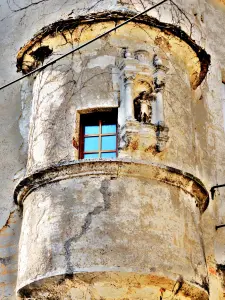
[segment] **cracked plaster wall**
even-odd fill
[[[198,149],[195,145],[195,134],[194,129],[196,125],[195,114],[197,101],[193,99],[196,93],[191,89],[187,67],[187,62],[181,61],[182,54],[177,57],[172,55],[170,51],[171,46],[158,41],[146,26],[132,25],[127,26],[115,34],[97,42],[81,51],[78,55],[74,54],[72,58],[66,58],[39,74],[34,81],[33,92],[33,103],[29,141],[29,148],[27,172],[30,173],[35,170],[48,166],[54,163],[73,160],[78,157],[77,151],[71,147],[74,134],[78,142],[79,126],[79,114],[95,108],[102,108],[119,107],[119,117],[118,121],[120,130],[124,124],[124,94],[119,95],[119,71],[116,65],[116,60],[121,57],[123,47],[128,46],[132,53],[141,49],[149,52],[149,64],[152,65],[154,53],[158,53],[169,70],[167,76],[164,96],[166,124],[170,127],[170,141],[165,152],[157,154],[154,150],[155,138],[150,136],[146,139],[140,139],[137,133],[127,150],[119,152],[119,157],[135,157],[139,159],[146,159],[179,168],[191,173],[196,174],[199,158]],[[81,33],[76,44],[83,43],[96,33],[102,30],[102,26],[99,24],[76,30]],[[58,38],[49,44],[59,50],[52,56],[48,60],[66,52],[70,47],[70,43],[57,46]],[[202,110],[201,120],[205,121],[207,117],[207,110]],[[184,61],[191,55],[185,48]],[[206,132],[201,132],[201,138],[204,142],[206,136]],[[134,40],[134,36],[138,36],[138,42]],[[199,145],[199,151],[201,148],[206,145]],[[179,93],[181,85],[183,93]],[[213,160],[206,156],[207,161]],[[103,25],[104,31],[107,25]]]
[[[172,279],[176,279],[182,269],[183,280],[202,285],[207,275],[204,255],[201,243],[201,235],[199,235],[200,215],[193,198],[179,189],[163,184],[159,185],[157,181],[123,177],[112,180],[109,176],[90,176],[66,180],[56,183],[50,184],[48,189],[43,187],[29,195],[24,204],[23,221],[21,234],[18,288],[22,288],[28,284],[46,277],[74,272],[100,272],[109,271],[138,272],[146,274],[165,275]]]
[[[189,34],[211,55],[212,62],[208,76],[196,92],[191,94],[192,100],[189,105],[193,106],[190,114],[188,106],[185,118],[194,118],[195,126],[191,128],[195,133],[193,139],[193,147],[197,148],[195,159],[196,166],[195,173],[209,188],[216,183],[224,183],[225,158],[224,147],[225,149],[222,109],[222,100],[220,89],[222,78],[221,74],[225,64],[224,50],[225,46],[223,37],[225,24],[223,7],[215,5],[215,1],[199,1],[193,0],[187,1],[177,0],[176,2],[186,14],[180,13],[178,9],[169,4],[150,13],[153,16],[165,22],[170,22],[180,26]],[[2,299],[15,299],[14,293],[16,278],[16,257],[20,226],[20,217],[15,218],[13,225],[8,221],[12,218],[12,213],[15,209],[12,198],[14,186],[19,179],[26,165],[27,122],[21,121],[21,114],[27,120],[29,113],[29,102],[24,113],[21,96],[24,84],[18,83],[0,92],[1,110],[0,126],[1,134],[0,150],[1,154],[1,185],[0,218],[1,228],[0,235],[4,253],[1,252],[0,273],[0,294]],[[0,25],[1,40],[0,55],[1,59],[0,76],[1,85],[17,77],[15,58],[20,47],[24,44],[41,28],[63,18],[105,9],[115,9],[116,4],[122,9],[131,8],[142,9],[143,1],[137,1],[133,4],[123,1],[77,1],[40,0],[32,3],[28,1],[4,1],[0,3]],[[214,226],[225,222],[224,190],[217,193],[215,201],[210,203],[208,209],[202,216],[202,223],[205,252],[208,268],[211,291],[211,299],[222,299],[223,293],[219,290],[218,275],[216,271],[216,263],[225,264],[224,253],[224,228],[215,233]],[[173,97],[170,97],[170,103],[165,104],[168,110],[174,111]],[[15,255],[12,262],[9,252],[12,246]],[[181,147],[179,152],[174,149],[174,154],[182,158]],[[188,167],[191,158],[185,159],[182,163]],[[177,120],[173,118],[169,120],[171,128]],[[175,93],[179,94],[180,88],[179,83]],[[180,103],[181,107],[186,110],[186,104]],[[181,133],[174,131],[174,138]],[[179,104],[176,102],[175,112]],[[3,229],[7,227],[7,235]]]

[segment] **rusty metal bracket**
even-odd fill
[[[223,185],[218,185],[214,186],[210,189],[211,195],[212,200],[214,200],[215,190],[218,188],[225,187],[225,184],[221,184]]]
[[[215,228],[216,230],[220,228],[225,227],[225,224],[221,224],[223,225],[219,225],[215,226]]]

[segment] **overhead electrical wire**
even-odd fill
[[[160,2],[147,9],[140,13],[132,17],[120,24],[107,31],[91,40],[85,43],[70,51],[54,60],[53,60],[46,64],[30,72],[19,78],[4,85],[0,87],[0,91],[1,90],[35,73],[44,69],[60,60],[65,57],[83,48],[97,40],[118,29],[137,18],[142,15],[159,6],[168,1],[170,0],[164,0]]]

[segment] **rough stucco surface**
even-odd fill
[[[110,79],[109,66],[114,65],[115,49],[112,45],[107,49],[108,43],[97,42],[94,47],[89,46],[86,53],[73,57],[73,67],[66,61],[39,74],[33,83],[27,80],[0,91],[0,138],[1,172],[0,176],[1,188],[0,211],[0,299],[16,299],[15,292],[17,273],[17,257],[21,218],[17,208],[13,203],[13,191],[16,184],[24,175],[28,157],[35,156],[37,165],[29,161],[28,172],[35,168],[43,167],[51,163],[75,158],[74,149],[70,147],[73,134],[70,125],[75,123],[75,105],[81,101],[80,109],[95,105],[97,94],[93,89],[99,81],[103,84],[99,101],[110,106],[117,106],[114,94],[106,100],[105,91],[116,88],[109,85]],[[170,138],[166,151],[161,155],[143,154],[142,149],[129,148],[127,154],[163,163],[187,171],[201,179],[209,191],[212,185],[225,183],[225,132],[222,107],[221,83],[224,79],[225,61],[225,41],[223,37],[225,25],[223,1],[177,0],[175,2],[182,10],[169,3],[148,14],[161,20],[179,26],[211,55],[211,64],[209,72],[203,83],[195,92],[191,89],[185,66],[182,61],[174,61],[174,57],[168,56],[167,60],[170,70],[165,89],[165,108],[166,122],[170,129]],[[133,202],[127,202],[124,195],[120,197],[125,200],[120,203],[115,196],[126,183],[114,181],[110,182],[113,204],[109,211],[125,205],[130,208],[128,216],[123,214],[120,220],[141,226],[135,218],[134,209],[138,208],[141,215],[147,192],[151,195],[151,208],[155,216],[151,222],[160,227],[154,247],[161,247],[162,229],[167,231],[166,238],[175,249],[177,244],[181,242],[179,249],[182,260],[179,262],[168,245],[159,252],[155,250],[158,267],[165,260],[160,257],[160,253],[168,259],[168,265],[162,264],[162,270],[179,273],[179,263],[185,268],[184,273],[186,277],[199,283],[201,275],[208,277],[211,300],[223,299],[225,290],[221,283],[224,275],[222,271],[217,269],[217,264],[225,265],[225,228],[215,231],[215,225],[225,223],[225,192],[222,188],[200,218],[197,209],[190,205],[189,196],[173,187],[161,186],[147,189],[143,186],[144,196],[141,202],[136,199],[137,192],[129,179],[125,189],[129,197],[135,197]],[[16,57],[20,47],[27,43],[41,28],[59,20],[98,11],[122,9],[141,10],[153,1],[90,1],[50,0],[34,1],[24,0],[10,1],[2,0],[0,4],[0,31],[1,35],[0,52],[0,85],[19,77],[16,71]],[[37,273],[45,273],[40,258],[48,257],[48,249],[53,246],[53,253],[58,246],[63,255],[48,258],[57,260],[56,264],[65,270],[65,252],[60,243],[54,244],[50,239],[52,230],[55,240],[58,233],[64,242],[73,234],[79,236],[82,222],[68,231],[65,227],[55,228],[54,217],[61,222],[71,214],[69,202],[74,198],[73,209],[83,209],[77,203],[77,197],[72,190],[67,203],[69,209],[63,208],[61,195],[63,188],[70,190],[71,185],[75,184],[81,187],[84,182],[72,181],[54,184],[48,193],[43,189],[30,195],[24,208],[24,220],[31,225],[23,227],[22,236],[29,243],[20,246],[27,248],[31,240],[35,241],[35,237],[44,240],[47,249],[37,248],[29,253],[37,263]],[[38,101],[42,99],[39,124],[44,130],[44,136],[35,131],[41,140],[34,139],[41,144],[44,138],[50,143],[46,151],[40,152],[44,149],[41,145],[36,152],[32,153],[28,149],[29,119],[35,109],[31,104],[32,97]],[[82,236],[78,243],[73,242],[71,247],[81,249],[87,240],[99,236],[106,222],[110,228],[110,222],[106,216],[110,212],[102,210],[104,216],[101,220],[95,216],[86,235]],[[82,82],[86,82],[86,76],[99,74],[98,79],[89,82],[77,96],[73,88],[73,81],[79,73],[83,74]],[[48,97],[52,102],[51,110],[46,110],[45,99],[49,89],[48,83],[42,90],[38,98],[41,82],[48,73],[51,77],[51,89],[55,91]],[[99,204],[103,206],[100,179],[95,179],[93,183]],[[84,195],[83,202],[88,208],[83,215],[96,205],[93,200],[93,195]],[[41,125],[57,118],[64,123],[62,128],[54,124],[55,135],[51,134],[52,127]],[[92,244],[97,246],[95,251],[99,251],[104,239]],[[123,234],[130,238],[129,227],[124,226]],[[53,212],[48,223],[47,209]],[[50,263],[43,266],[52,272]],[[40,213],[36,217],[32,204]],[[167,228],[164,221],[167,215],[169,220]],[[174,232],[180,233],[179,238],[173,236]],[[102,256],[95,255],[94,260],[99,260]],[[191,240],[196,241],[196,248],[192,245]],[[89,266],[87,259],[82,267]],[[160,50],[167,51],[162,44]],[[86,66],[89,71],[81,72]],[[77,258],[72,256],[73,265]],[[208,264],[206,273],[204,261]],[[179,232],[174,228],[179,224]],[[49,226],[49,231],[41,229]],[[104,77],[99,75],[106,70]],[[35,278],[34,272],[29,278]],[[112,261],[119,262],[112,256]],[[140,181],[136,187],[143,185]],[[167,195],[176,194],[173,198]],[[66,72],[67,76],[63,76],[62,72]],[[187,233],[184,243],[185,229]],[[117,78],[113,79],[115,86]],[[65,220],[70,224],[70,218]],[[185,242],[185,249],[181,249]],[[66,88],[61,86],[66,83]]]
[[[65,59],[56,64],[49,70],[45,70],[35,79],[33,89],[33,104],[31,116],[31,124],[28,160],[28,173],[57,162],[74,159],[74,149],[70,146],[76,120],[75,111],[83,111],[97,107],[105,108],[118,106],[119,75],[115,67],[115,60],[120,54],[122,47],[128,45],[133,52],[143,49],[149,52],[149,62],[151,63],[155,50],[160,53],[169,69],[164,99],[165,103],[165,116],[171,116],[165,120],[170,130],[170,141],[167,151],[162,154],[153,154],[149,148],[151,144],[151,139],[147,140],[145,147],[137,146],[139,151],[133,151],[131,146],[125,156],[148,159],[182,169],[191,173],[195,174],[196,170],[197,149],[195,148],[194,132],[195,120],[193,116],[195,109],[195,104],[192,100],[192,92],[185,67],[177,57],[168,58],[168,54],[161,50],[159,46],[153,43],[146,26],[127,25],[117,33],[94,44],[93,48],[85,49],[78,55],[73,55],[73,63]],[[99,32],[99,25],[82,30],[80,38],[83,43],[94,32]],[[139,38],[138,43],[134,42],[132,34],[133,30]],[[181,81],[183,85],[183,94],[179,93]],[[202,112],[204,121],[208,114]],[[119,119],[119,127],[123,125]],[[79,68],[76,64],[80,61]],[[205,138],[204,132],[201,139]],[[98,66],[95,65],[98,58]]]
[[[41,279],[47,274],[58,275],[73,272],[80,272],[89,270],[96,271],[116,271],[167,274],[175,278],[179,275],[181,269],[185,280],[203,285],[202,281],[207,275],[204,257],[199,234],[199,212],[190,196],[175,188],[163,184],[159,186],[157,181],[150,181],[124,178],[115,180],[93,176],[91,178],[87,177],[82,179],[68,180],[53,184],[47,189],[43,187],[32,193],[24,203],[24,210],[20,249],[20,263],[18,288],[36,280]],[[198,266],[196,270],[194,266]]]

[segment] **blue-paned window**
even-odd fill
[[[113,109],[109,112],[97,113],[93,113],[81,115],[81,121],[80,144],[80,158],[86,159],[97,158],[117,158],[117,110]]]

